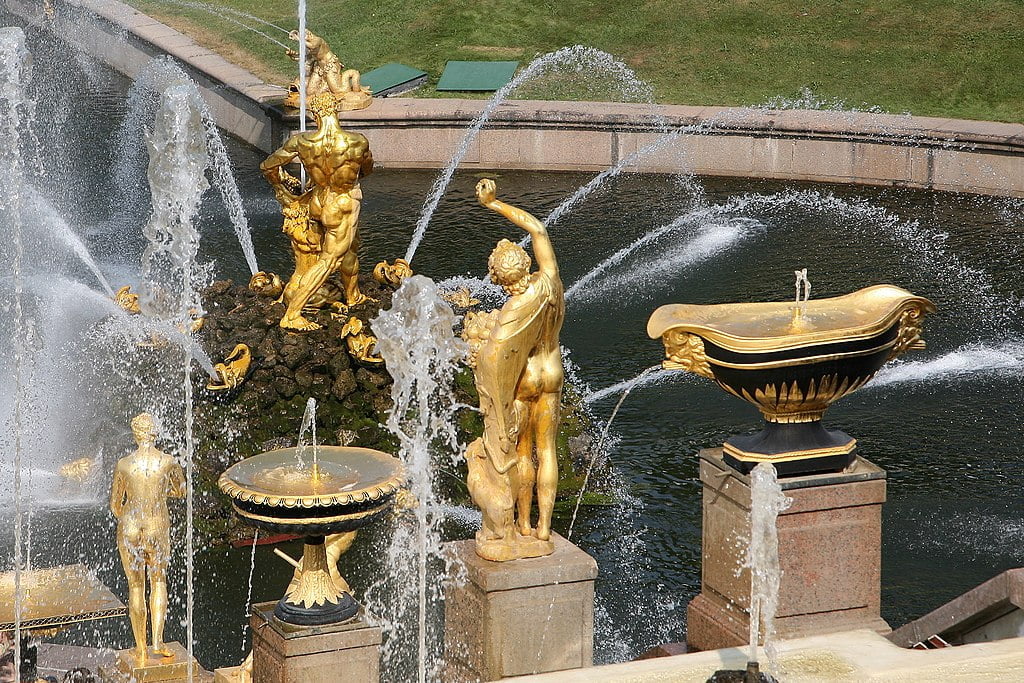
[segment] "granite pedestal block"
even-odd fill
[[[260,683],[336,683],[342,679],[347,683],[380,683],[380,648],[382,636],[380,627],[370,626],[363,618],[362,612],[353,620],[344,624],[310,627],[289,625],[279,621],[272,615],[276,602],[254,604],[250,623],[253,634],[253,681]]]
[[[594,593],[597,565],[593,558],[562,537],[553,533],[555,553],[545,557],[499,562],[485,560],[476,555],[474,539],[446,544],[466,567],[467,581],[461,585],[449,585],[446,590],[445,619],[445,681],[452,683],[467,681],[489,681],[526,674],[558,671],[591,666],[593,653]]]
[[[782,573],[775,632],[777,638],[792,638],[857,629],[870,629],[884,634],[892,630],[880,616],[881,511],[886,495],[885,471],[859,457],[845,472],[788,477],[779,480],[784,494],[793,500],[790,507],[778,516],[779,557]],[[700,452],[700,473],[703,491],[702,592],[689,603],[687,619],[687,646],[692,650],[707,650],[737,646],[748,643],[750,595],[750,572],[743,565],[750,536],[750,480],[724,463],[721,449],[707,449]]]

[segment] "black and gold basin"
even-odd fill
[[[863,386],[889,360],[911,349],[924,348],[921,334],[924,315],[936,309],[932,302],[893,285],[876,285],[843,296],[800,302],[739,303],[712,305],[673,304],[660,307],[652,315],[646,328],[651,338],[661,337],[667,350],[663,368],[685,370],[714,380],[725,390],[757,406],[766,420],[765,428],[757,434],[731,437],[724,442],[725,460],[744,473],[763,460],[773,462],[782,476],[843,469],[853,460],[856,440],[841,431],[825,430],[820,421],[831,403]]]
[[[331,564],[339,554],[347,550],[357,530],[383,517],[392,506],[405,481],[405,470],[400,461],[389,454],[367,448],[317,446],[315,461],[312,448],[300,459],[295,448],[286,448],[260,454],[234,464],[220,476],[219,488],[231,497],[235,515],[248,524],[274,532],[295,533],[306,536],[303,558],[288,592],[279,602],[274,613],[279,620],[292,624],[310,626],[343,622],[356,616],[359,607],[341,576]]]

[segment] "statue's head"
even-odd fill
[[[530,272],[531,260],[525,249],[518,245],[513,243],[506,239],[502,239],[492,252],[488,260],[488,269],[491,280],[502,287],[510,295],[518,294],[525,290]]]
[[[132,419],[130,425],[134,438],[139,445],[155,443],[157,435],[157,429],[155,421],[149,413],[141,413]]]
[[[337,111],[337,101],[335,97],[332,93],[327,92],[313,96],[308,103],[309,112],[313,115],[316,121],[319,122],[326,116],[331,115],[335,115]]]

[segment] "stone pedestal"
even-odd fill
[[[123,676],[133,683],[150,683],[186,681],[188,677],[188,665],[189,659],[187,649],[178,642],[170,642],[165,644],[173,654],[169,657],[149,657],[144,665],[139,665],[136,661],[132,650],[122,650],[117,653],[117,669]],[[193,679],[198,681],[209,675],[193,657],[192,661]]]
[[[462,585],[449,585],[446,591],[445,622],[445,682],[452,683],[467,681],[489,681],[526,674],[557,671],[591,666],[593,650],[594,588],[598,568],[594,559],[564,538],[553,533],[554,553],[545,557],[496,562],[481,559],[475,552],[475,539],[446,544],[465,565],[468,580]]]
[[[253,680],[259,683],[335,683],[343,679],[347,683],[379,683],[381,628],[366,624],[361,610],[355,619],[344,624],[312,627],[293,626],[279,621],[272,615],[276,602],[254,604],[250,623],[253,634]]]
[[[884,634],[892,630],[880,616],[881,509],[886,497],[885,471],[860,457],[844,472],[800,476],[780,479],[780,486],[793,503],[778,516],[779,557],[783,572],[775,628],[777,638],[790,638],[857,629],[871,629]],[[702,592],[689,603],[687,618],[687,644],[691,650],[707,650],[737,646],[748,643],[750,592],[750,573],[742,566],[750,536],[750,479],[723,463],[721,449],[708,449],[700,452],[700,473],[703,491]]]

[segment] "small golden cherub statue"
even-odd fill
[[[362,109],[367,107],[373,102],[370,89],[361,85],[359,72],[354,69],[345,69],[343,64],[324,39],[307,29],[305,38],[306,48],[306,92],[307,102],[315,96],[326,93],[335,95],[338,108],[343,111]],[[289,88],[289,93],[283,102],[284,106],[296,108],[300,106],[300,79],[296,78]],[[300,54],[297,50],[286,49],[285,54],[297,62]],[[296,42],[300,39],[298,30],[289,32],[289,38]]]
[[[551,537],[551,521],[558,481],[556,442],[559,421],[563,371],[559,337],[565,311],[563,287],[554,251],[544,225],[531,214],[496,199],[496,183],[487,179],[479,181],[476,190],[479,203],[502,215],[531,234],[539,271],[530,274],[530,257],[523,248],[507,240],[500,240],[487,262],[491,279],[510,296],[500,310],[468,316],[463,334],[470,345],[470,356],[484,420],[484,436],[469,445],[466,455],[470,470],[469,483],[471,496],[484,513],[484,526],[477,535],[476,552],[485,559],[499,561],[550,554],[555,549]],[[538,515],[536,528],[530,522],[535,486]]]
[[[364,332],[364,324],[359,318],[352,316],[347,321],[343,327],[341,332],[346,341],[350,355],[360,361],[371,363],[383,363],[383,358],[373,353],[377,341],[375,337]]]
[[[140,314],[141,310],[138,294],[131,292],[131,285],[126,285],[118,289],[114,297],[114,302],[121,308],[131,314]]]
[[[378,263],[375,267],[373,273],[373,277],[377,282],[395,287],[400,286],[403,280],[408,277],[411,277],[414,273],[409,263],[405,259],[397,258],[393,263],[389,264],[386,260]]]
[[[238,343],[222,363],[218,363],[213,367],[220,381],[211,380],[207,385],[207,389],[212,391],[232,389],[237,388],[244,380],[251,364],[251,350],[245,343]]]
[[[281,296],[284,287],[281,279],[276,273],[260,271],[252,276],[248,285],[248,289],[261,296],[275,299]]]
[[[134,452],[120,460],[115,467],[109,507],[117,520],[117,542],[129,589],[129,613],[135,644],[133,655],[139,667],[145,665],[150,654],[159,657],[171,657],[174,653],[164,644],[163,635],[168,603],[166,570],[170,559],[170,518],[167,505],[168,497],[181,498],[185,496],[186,483],[182,468],[175,459],[155,448],[157,430],[153,418],[147,413],[142,413],[131,420],[131,428],[138,447]],[[147,651],[147,626],[146,583],[147,573],[150,587],[149,616],[152,627],[152,648]]]

